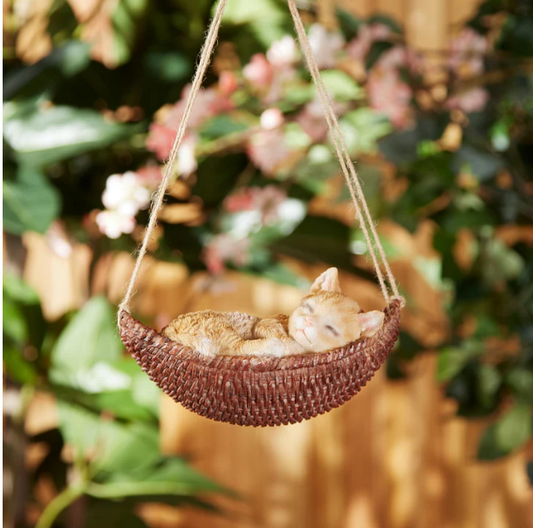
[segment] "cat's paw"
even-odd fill
[[[266,348],[265,353],[271,356],[278,357],[283,357],[288,355],[286,343],[280,339],[268,339],[268,345]]]
[[[276,357],[282,357],[290,355],[296,355],[302,353],[306,351],[296,342],[293,342],[289,340],[285,339],[279,339],[273,338],[268,340],[269,341],[268,350],[267,354]]]
[[[297,355],[305,353],[306,351],[302,346],[295,341],[293,342],[286,342],[285,347],[286,351],[286,355]]]

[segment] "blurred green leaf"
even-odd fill
[[[47,165],[96,149],[102,148],[113,143],[119,139],[132,133],[139,127],[106,121],[99,112],[93,110],[76,108],[67,106],[53,106],[43,110],[36,109],[32,112],[20,113],[11,111],[11,116],[4,122],[4,138],[8,145],[13,149],[15,156],[20,163],[26,165]]]
[[[209,156],[200,162],[197,172],[197,181],[193,189],[194,194],[202,198],[206,207],[212,207],[219,204],[229,193],[234,186],[240,174],[249,163],[248,158],[243,154],[231,154],[226,156]],[[217,178],[212,178],[215,173]]]
[[[473,340],[464,342],[462,347],[448,347],[442,348],[439,352],[437,366],[437,380],[440,382],[444,382],[449,380],[458,374],[471,359],[479,355],[483,350],[482,344],[477,341]]]
[[[108,493],[120,493],[121,489],[129,494],[146,495],[152,494],[163,495],[190,495],[211,492],[222,492],[229,495],[235,496],[234,492],[212,481],[196,471],[183,458],[173,457],[161,457],[156,465],[149,467],[135,475],[136,482],[132,482],[132,475],[128,472],[122,473],[118,472],[111,475],[105,480]]]
[[[20,167],[15,181],[4,180],[3,187],[4,229],[11,233],[20,235],[26,231],[35,231],[39,233],[45,233],[52,222],[58,216],[60,208],[59,194],[54,187],[50,185],[45,175],[35,169],[27,167]]]
[[[3,361],[6,372],[12,379],[22,384],[34,384],[37,378],[37,373],[34,365],[25,359],[20,348],[10,345],[4,341],[3,354]]]
[[[117,65],[123,64],[129,60],[137,39],[140,24],[144,22],[146,13],[150,4],[149,0],[118,0],[114,5],[114,10],[111,17],[111,21],[113,26],[113,44],[114,58]]]
[[[461,348],[449,347],[439,351],[437,367],[437,381],[442,382],[447,381],[454,377],[466,364],[471,357]]]
[[[390,49],[395,45],[391,42],[383,41],[376,41],[371,44],[371,48],[367,55],[365,63],[366,69],[369,70],[377,63],[382,54]]]
[[[436,119],[432,117],[421,117],[417,120],[415,128],[411,128],[401,131],[397,131],[382,138],[379,142],[379,149],[388,160],[399,166],[404,166],[415,161],[418,155],[418,143],[423,140],[436,140],[440,138],[447,124],[446,122],[441,123]]]
[[[394,355],[399,356],[406,359],[411,359],[420,353],[424,351],[424,348],[413,336],[406,332],[400,331],[399,343],[397,349],[394,353]]]
[[[237,121],[234,116],[226,114],[222,114],[212,118],[204,125],[202,127],[200,131],[203,137],[211,139],[216,139],[231,134],[241,132],[247,129],[248,125],[242,122]]]
[[[501,385],[501,377],[499,371],[495,366],[481,363],[479,367],[478,372],[478,396],[481,404],[489,406],[492,402],[498,391]]]
[[[333,100],[341,102],[350,102],[362,98],[364,95],[364,90],[346,73],[339,70],[332,69],[321,72],[321,76],[329,96],[333,98]]]
[[[251,32],[255,37],[263,46],[268,47],[273,41],[281,39],[284,35],[288,34],[292,35],[290,30],[292,26],[289,21],[291,16],[285,6],[275,0],[256,0],[252,3],[247,0],[235,0],[228,3],[223,16],[222,23],[223,28],[233,25],[240,27],[244,27]]]
[[[500,156],[482,150],[467,144],[462,146],[460,150],[455,153],[452,164],[453,170],[457,173],[465,169],[473,174],[481,181],[485,181],[493,177],[504,168],[505,164],[503,160]]]
[[[498,48],[519,56],[533,56],[533,17],[530,10],[523,10],[519,15],[518,13],[507,16],[502,29],[502,33],[497,44]]]
[[[17,343],[24,343],[28,338],[28,332],[24,315],[21,308],[15,303],[8,296],[4,295],[3,300],[3,325],[4,337],[8,337]]]
[[[147,74],[152,78],[159,79],[165,82],[174,83],[181,81],[189,76],[191,72],[191,65],[186,56],[177,51],[149,51],[144,55],[143,60]]]
[[[490,315],[481,313],[476,315],[476,327],[474,332],[473,337],[477,339],[484,339],[486,338],[500,335],[501,331],[497,323]]]
[[[494,424],[489,426],[482,437],[478,451],[478,458],[485,460],[492,460],[508,454],[516,450],[529,440],[533,433],[533,424],[530,405],[515,404],[515,406]]]
[[[337,8],[336,12],[337,16],[340,26],[341,30],[346,38],[350,39],[356,35],[360,27],[363,22],[357,18],[351,13],[341,8]]]
[[[15,301],[25,305],[39,304],[39,297],[35,289],[30,286],[21,278],[19,276],[12,273],[6,272],[4,274],[3,287],[4,295]]]
[[[103,480],[115,473],[127,473],[134,477],[137,473],[142,474],[156,463],[160,456],[159,451],[159,434],[156,426],[140,422],[125,423],[102,418],[93,412],[60,400],[59,405],[60,428],[65,439],[71,445],[81,454],[90,455],[92,471]]]
[[[333,155],[330,148],[325,145],[314,145],[309,150],[307,157],[299,163],[296,169],[296,174],[298,178],[298,182],[301,186],[315,194],[319,194],[324,191],[327,180],[332,177],[340,171],[338,160]]]
[[[517,399],[521,402],[531,404],[533,405],[533,371],[529,370],[525,365],[521,365],[515,367],[508,372],[505,377],[505,382],[511,389]]]
[[[64,79],[73,76],[87,68],[90,62],[90,44],[73,40],[66,42],[61,46],[54,49],[45,57],[36,63],[9,71],[4,77],[4,100],[9,101],[17,97],[17,105],[22,104],[21,99],[44,96],[45,94],[50,98],[57,87],[62,83]],[[4,113],[4,119],[8,118]]]
[[[65,0],[55,0],[49,9],[48,18],[48,32],[51,36],[54,42],[60,42],[72,36],[72,35],[78,26],[78,22],[70,4]]]
[[[458,402],[457,415],[465,417],[479,417],[489,415],[495,411],[499,402],[499,386],[500,382],[499,373],[490,367],[487,369],[479,358],[473,358],[467,362],[465,366],[451,379],[446,387],[446,396],[454,399]],[[483,350],[481,348],[478,353],[481,354]],[[470,352],[474,355],[475,349]]]
[[[351,231],[349,227],[335,220],[323,217],[307,215],[290,235],[275,242],[271,246],[273,251],[293,257],[309,263],[323,262],[351,272],[370,280],[375,281],[373,274],[354,266],[350,249],[350,239]]]
[[[129,377],[113,368],[110,364],[117,361],[121,355],[123,346],[119,339],[115,321],[116,315],[114,310],[104,297],[92,297],[74,317],[60,335],[52,352],[52,361],[50,373],[51,380],[55,383],[83,389],[89,392],[97,392],[113,389],[118,390],[128,386],[131,382]]]
[[[453,284],[448,280],[443,278],[442,271],[442,263],[439,257],[429,258],[418,255],[413,260],[413,266],[421,275],[426,280],[427,284],[437,291],[449,291],[453,289]]]
[[[23,364],[24,360],[22,353],[25,347],[33,347],[32,356],[37,352],[39,354],[47,328],[47,324],[43,316],[38,295],[33,288],[28,285],[18,276],[12,273],[6,272],[4,276],[3,287],[3,313],[4,345],[16,349],[16,356],[11,354],[10,365],[27,370]],[[9,372],[15,379],[19,379],[18,374],[14,371]],[[28,363],[28,368],[34,371],[34,366]]]
[[[100,392],[95,395],[95,401],[98,407],[113,414],[117,418],[133,421],[148,421],[152,420],[156,417],[144,407],[140,405],[133,399],[131,390],[116,390],[109,392]]]
[[[354,155],[362,153],[374,153],[377,149],[377,140],[384,137],[391,132],[392,128],[387,118],[376,113],[372,109],[364,107],[350,112],[344,115],[340,120],[340,126],[350,153]]]
[[[519,253],[508,247],[504,242],[499,239],[493,238],[482,246],[480,258],[481,272],[484,279],[487,283],[492,285],[500,282],[517,278],[523,270],[525,263]]]

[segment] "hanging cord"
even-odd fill
[[[125,311],[129,313],[130,303],[136,281],[138,277],[142,261],[147,251],[147,247],[153,231],[157,223],[158,214],[163,204],[165,194],[171,179],[174,165],[189,122],[192,108],[203,81],[217,39],[223,13],[228,0],[220,0],[208,31],[204,45],[201,51],[198,65],[193,80],[191,89],[188,95],[185,110],[176,135],[168,161],[165,166],[162,180],[155,196],[151,210],[148,224],[138,254],[134,269],[128,285],[126,293],[122,302],[119,306],[119,325],[120,323],[120,312]]]
[[[404,300],[399,294],[395,280],[376,232],[354,167],[349,155],[328,95],[313,56],[312,50],[294,0],[287,0],[293,18],[297,33],[313,79],[318,91],[325,114],[326,121],[355,207],[357,216],[364,234],[384,297],[390,303],[390,297],[375,252],[368,227],[373,236],[395,298],[400,299],[403,306]],[[165,194],[171,179],[173,170],[183,138],[185,134],[196,97],[201,87],[217,39],[223,13],[228,0],[219,0],[214,17],[209,28],[205,42],[200,54],[199,63],[194,76],[191,89],[188,95],[185,109],[170,154],[168,162],[165,166],[162,181],[155,195],[148,224],[124,298],[119,307],[119,326],[120,324],[120,313],[124,311],[129,312],[131,299],[143,259],[147,251],[148,244],[157,222],[157,216],[163,204]]]
[[[342,135],[331,101],[321,78],[318,67],[314,58],[310,43],[294,0],[288,0],[289,7],[300,43],[306,59],[310,73],[317,88],[324,111],[327,124],[330,131],[337,155],[356,210],[356,215],[361,226],[373,263],[378,280],[384,297],[389,304],[390,297],[372,242],[372,236],[386,271],[387,277],[393,293],[393,297],[399,299],[404,305],[404,299],[399,293],[395,278],[386,257],[375,228],[359,180]]]

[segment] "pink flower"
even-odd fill
[[[283,131],[279,128],[272,130],[260,130],[251,136],[247,151],[252,162],[263,172],[270,175],[275,173],[283,162],[287,160],[291,152],[286,146]]]
[[[423,64],[421,56],[411,49],[406,48],[402,46],[395,46],[382,54],[376,64],[375,67],[386,69],[392,69],[407,68],[414,73],[421,73],[423,66]]]
[[[345,43],[342,34],[336,31],[328,31],[323,25],[316,23],[309,28],[309,40],[317,65],[321,69],[330,68],[335,66],[337,53],[341,50]]]
[[[168,160],[175,139],[177,134],[177,130],[164,125],[160,125],[153,122],[150,126],[150,133],[147,139],[146,144],[147,148],[155,152],[157,157],[162,161]],[[189,175],[197,169],[197,162],[195,156],[195,149],[197,141],[196,135],[189,134],[184,137],[178,152],[177,168],[179,175]]]
[[[261,216],[261,224],[266,225],[273,223],[279,220],[279,208],[287,199],[287,192],[274,185],[268,185],[264,187],[253,187],[239,190],[225,199],[224,204],[226,211],[234,213],[255,210],[260,212]]]
[[[149,134],[146,140],[146,147],[156,154],[157,158],[162,161],[168,159],[177,131],[174,128],[156,123],[152,123],[149,128]]]
[[[269,185],[262,188],[260,187],[254,187],[250,189],[253,199],[253,209],[259,210],[261,213],[261,220],[264,225],[275,223],[279,218],[279,206],[287,200],[287,194],[285,191],[274,185]]]
[[[280,40],[273,42],[266,54],[269,63],[275,68],[283,68],[290,67],[298,60],[298,56],[296,44],[294,40],[291,36],[287,35]]]
[[[242,211],[253,210],[254,206],[254,198],[250,188],[241,188],[236,192],[226,197],[223,203],[226,210],[231,213],[234,213]]]
[[[268,130],[272,130],[280,126],[284,123],[284,117],[282,112],[277,108],[269,108],[262,113],[260,117],[260,122],[263,129]]]
[[[220,73],[219,79],[218,86],[221,93],[226,96],[230,96],[238,87],[238,81],[236,76],[233,71],[224,71]]]
[[[224,94],[213,88],[209,88],[200,91],[197,95],[189,117],[189,129],[197,128],[210,118],[234,108],[232,101]],[[177,102],[166,117],[164,124],[177,130],[178,129],[184,113],[191,86],[190,84],[183,89],[180,101]]]
[[[361,25],[358,32],[357,37],[351,40],[347,47],[348,54],[356,60],[363,61],[374,42],[388,40],[390,36],[391,32],[390,28],[384,24],[376,23],[377,24],[365,25]]]
[[[106,188],[102,196],[102,201],[106,208],[127,216],[135,216],[140,209],[144,209],[148,206],[150,199],[150,192],[142,184],[136,173],[129,171],[122,175],[115,174],[108,177],[106,183]]]
[[[248,251],[250,244],[249,240],[245,238],[236,240],[226,233],[222,233],[213,237],[205,248],[203,255],[203,259],[209,271],[214,274],[221,274],[225,269],[225,264],[230,262],[237,266],[242,266],[246,265],[249,259]]]
[[[115,211],[101,211],[96,216],[96,222],[101,232],[111,239],[118,239],[122,233],[131,234],[136,226],[135,218],[133,216]]]
[[[314,100],[307,103],[296,117],[295,120],[302,128],[305,133],[311,138],[313,142],[320,142],[327,136],[327,126],[322,105],[319,99],[315,98]],[[338,115],[345,111],[345,105],[337,102],[330,96],[334,112]]]
[[[481,74],[484,69],[483,59],[488,47],[488,43],[486,38],[473,30],[472,28],[466,27],[462,31],[459,36],[452,40],[450,47],[450,56],[448,61],[448,65],[459,77],[469,77]]]
[[[450,109],[459,109],[466,113],[479,112],[485,107],[489,99],[489,93],[485,89],[477,87],[479,88],[474,88],[454,96],[450,97],[446,103],[446,106]]]
[[[368,76],[367,88],[371,107],[377,111],[387,116],[394,125],[398,127],[406,127],[410,111],[410,104],[412,96],[412,91],[410,87],[402,81],[398,71],[394,69],[373,68]]]
[[[250,82],[255,89],[260,91],[263,96],[263,101],[268,104],[271,104],[282,98],[284,86],[294,78],[295,72],[293,65],[296,60],[295,47],[294,41],[291,37],[287,36],[278,41],[273,43],[267,54],[272,63],[262,54],[257,54],[253,55],[251,61],[244,67],[243,72],[244,77]]]
[[[158,165],[147,165],[136,170],[135,172],[138,178],[140,184],[145,187],[151,191],[157,189],[162,179],[163,174],[162,171],[163,167]]]
[[[244,77],[255,87],[259,89],[265,89],[269,87],[272,82],[274,72],[272,66],[266,58],[264,54],[259,53],[252,56],[251,61],[244,67],[243,72]]]
[[[376,66],[386,69],[397,69],[402,67],[406,65],[407,59],[406,49],[401,46],[395,46],[381,54],[379,59],[376,64]]]

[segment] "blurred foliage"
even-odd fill
[[[438,347],[437,379],[464,417],[491,421],[479,444],[478,457],[488,461],[518,450],[532,436],[533,380],[533,249],[531,236],[533,212],[533,99],[532,95],[533,11],[528,1],[487,0],[468,24],[443,66],[448,79],[435,86],[423,75],[423,59],[407,48],[397,23],[379,15],[364,21],[340,11],[341,35],[324,35],[316,24],[309,31],[350,152],[356,158],[370,208],[376,219],[389,218],[413,233],[427,220],[435,226],[433,245],[440,259],[415,259],[413,265],[428,284],[442,293],[451,332]],[[166,159],[189,81],[211,12],[212,1],[119,0],[111,12],[79,13],[76,2],[55,0],[48,11],[31,15],[44,17],[46,29],[34,49],[50,48],[38,61],[29,60],[20,37],[28,22],[27,13],[11,6],[4,19],[4,229],[12,236],[59,229],[67,240],[88,243],[95,262],[110,251],[133,251],[136,244],[130,231],[147,220],[147,199],[160,179],[160,159]],[[339,172],[309,78],[300,57],[285,36],[292,34],[292,23],[283,0],[231,1],[224,18],[219,45],[194,122],[174,175],[187,192],[170,192],[168,211],[190,211],[162,218],[155,258],[187,264],[191,272],[208,269],[217,280],[228,267],[301,287],[302,281],[281,257],[331,264],[369,280],[375,280],[360,257],[368,252],[357,227],[309,210],[309,204],[326,197],[332,211],[350,199],[345,189],[331,195]],[[228,492],[195,472],[183,459],[158,454],[158,391],[130,358],[125,358],[115,330],[114,310],[104,298],[94,297],[81,310],[50,323],[43,316],[37,294],[11,273],[4,278],[4,365],[11,387],[52,392],[59,401],[60,426],[25,441],[46,444],[48,453],[30,478],[33,485],[44,475],[51,477],[59,494],[42,515],[39,526],[65,525],[60,511],[83,495],[90,502],[86,526],[144,525],[133,509],[137,501],[150,500],[214,509],[197,495]],[[404,330],[386,369],[392,380],[405,377],[409,361],[424,351],[424,345]],[[394,165],[402,193],[387,197],[382,157]],[[144,194],[117,204],[111,185],[127,195],[125,172]],[[382,241],[390,260],[402,257],[393,240]],[[70,460],[60,455],[68,445]]]

